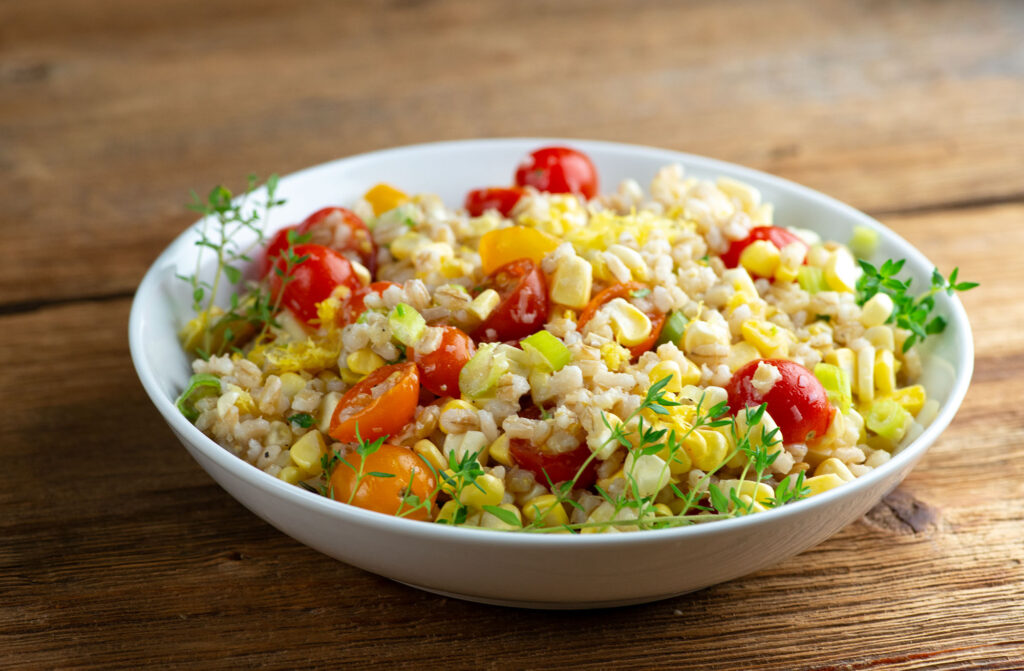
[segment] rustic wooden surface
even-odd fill
[[[305,2],[0,0],[0,403],[7,410],[0,436],[0,668],[218,667],[675,668],[874,669],[1024,668],[1024,347],[1020,252],[1024,247],[1024,5],[1012,2],[740,2],[721,4],[662,2]],[[572,613],[513,611],[434,597],[338,563],[303,547],[252,516],[211,481],[182,449],[146,399],[129,362],[125,326],[132,292],[149,262],[191,219],[181,206],[189,187],[202,191],[223,180],[236,187],[245,173],[282,172],[365,150],[442,138],[559,134],[658,145],[741,162],[817,187],[881,218],[936,262],[984,285],[964,298],[978,345],[974,383],[956,420],[901,488],[868,516],[817,548],[766,571],[669,601],[622,609]]]

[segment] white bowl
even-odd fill
[[[937,298],[937,310],[949,320],[945,332],[928,340],[922,384],[942,406],[932,424],[888,463],[853,482],[820,495],[761,514],[692,527],[603,535],[536,535],[458,528],[394,518],[338,503],[283,482],[240,460],[199,431],[175,409],[174,400],[189,378],[190,366],[175,334],[191,310],[185,285],[173,274],[194,269],[196,231],[194,226],[176,239],[149,269],[134,298],[129,327],[131,354],[143,386],[170,427],[199,464],[238,501],[278,529],[310,547],[352,565],[422,589],[469,600],[524,607],[577,608],[615,606],[663,599],[738,577],[776,563],[817,544],[865,513],[901,481],[953,418],[969,384],[973,366],[973,345],[967,318],[960,302],[943,294]],[[876,259],[903,258],[917,288],[927,288],[933,264],[907,242],[865,214],[814,191],[779,178],[728,163],[666,150],[601,142],[554,139],[496,139],[417,145],[350,157],[310,168],[282,179],[279,192],[289,203],[274,214],[274,228],[296,222],[323,205],[352,203],[372,185],[385,180],[411,192],[437,192],[449,205],[458,206],[470,188],[510,183],[517,161],[531,150],[548,144],[569,144],[591,155],[607,191],[629,176],[646,185],[661,166],[681,162],[689,175],[708,178],[726,175],[754,185],[776,206],[776,223],[814,229],[829,239],[848,240],[855,224],[878,230],[882,241]]]

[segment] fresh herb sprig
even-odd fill
[[[884,293],[893,299],[894,309],[888,321],[910,332],[903,345],[903,352],[908,351],[914,344],[930,335],[940,333],[945,329],[946,321],[942,316],[931,316],[937,294],[944,292],[951,296],[958,291],[962,292],[978,287],[978,282],[958,282],[958,267],[954,269],[947,280],[937,269],[933,270],[930,289],[923,295],[916,297],[909,295],[912,278],[902,280],[897,278],[905,263],[904,258],[898,261],[890,259],[877,268],[867,261],[858,260],[863,272],[856,284],[858,305],[863,305],[878,293]]]

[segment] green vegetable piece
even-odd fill
[[[857,258],[866,259],[874,255],[878,248],[879,242],[879,235],[876,230],[860,225],[854,227],[849,244],[849,248]]]
[[[890,398],[882,398],[873,402],[865,418],[865,423],[868,429],[880,436],[897,443],[905,434],[913,418],[899,403]]]
[[[812,294],[829,290],[829,286],[825,278],[823,269],[817,267],[804,265],[799,268],[797,276],[797,280],[801,288]]]
[[[500,343],[484,343],[479,346],[474,356],[465,364],[460,373],[459,378],[460,391],[465,395],[474,398],[485,396],[496,387],[501,376],[510,370],[510,363],[507,356],[499,347]]]
[[[403,303],[399,303],[392,310],[389,316],[389,325],[394,338],[407,347],[414,346],[424,335],[426,328],[426,323],[423,317],[410,305]]]
[[[657,343],[659,345],[667,343],[679,344],[684,334],[687,325],[689,321],[681,311],[676,311],[669,314],[664,324]]]
[[[852,406],[852,395],[850,381],[845,370],[834,365],[825,363],[819,363],[814,366],[813,373],[825,389],[830,403],[838,407],[845,414]]]
[[[547,368],[552,372],[558,371],[571,361],[571,353],[563,342],[546,330],[541,330],[521,340],[521,345],[525,351],[535,354],[545,363]]]
[[[204,397],[220,392],[221,386],[220,379],[211,374],[204,373],[193,375],[190,379],[189,384],[175,402],[177,408],[189,421],[193,421],[199,417],[199,413],[194,406],[195,402]]]

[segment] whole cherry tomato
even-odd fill
[[[735,414],[748,407],[767,403],[767,412],[779,427],[784,443],[788,444],[808,441],[821,436],[828,430],[833,412],[825,390],[819,380],[808,370],[796,362],[782,359],[753,360],[736,370],[726,388],[731,413]],[[752,381],[760,363],[773,365],[781,376],[764,395],[755,388]]]
[[[480,216],[489,209],[497,210],[502,216],[507,217],[523,195],[524,191],[521,187],[493,187],[472,190],[467,195],[464,207],[471,216]]]
[[[436,480],[430,468],[421,457],[408,448],[389,444],[382,444],[377,450],[363,457],[356,453],[349,454],[344,462],[337,464],[330,478],[331,496],[336,500],[366,509],[390,515],[398,515],[421,521],[428,520],[436,498]],[[415,495],[420,503],[429,501],[429,506],[421,507],[405,498],[409,494]]]
[[[784,247],[795,242],[801,244],[804,248],[806,257],[806,245],[798,236],[783,228],[772,226],[760,226],[751,229],[745,238],[732,242],[728,250],[720,257],[727,268],[736,268],[739,264],[741,255],[744,249],[754,242],[760,240],[766,240],[771,242],[780,250]]]
[[[464,331],[452,326],[439,326],[442,330],[441,342],[437,349],[427,354],[422,354],[412,349],[407,350],[407,356],[418,365],[422,385],[438,396],[459,396],[459,375],[464,365],[475,355],[476,347],[474,342]]]
[[[366,309],[365,302],[366,298],[371,294],[382,295],[384,291],[391,287],[401,287],[398,283],[387,281],[374,282],[367,286],[355,289],[345,301],[342,308],[339,313],[338,318],[339,325],[344,326],[355,322]]]
[[[284,255],[279,256],[268,276],[272,294],[276,298],[282,290],[281,305],[288,308],[300,319],[310,324],[317,316],[316,304],[328,298],[337,286],[344,285],[354,290],[362,286],[349,261],[337,252],[324,246],[312,244],[301,244],[292,248],[295,256],[304,260],[292,268],[288,269],[288,258]],[[285,284],[283,277],[291,277]]]
[[[633,297],[635,293],[650,289],[641,284],[632,282],[613,285],[603,290],[594,296],[581,313],[577,323],[577,330],[582,332],[584,327],[605,304],[616,298],[622,298],[628,301]],[[659,338],[666,319],[666,315],[650,307],[644,311],[651,323],[651,333],[646,340],[634,346],[628,348],[634,360],[653,347]]]
[[[377,255],[377,247],[367,227],[361,218],[349,209],[342,207],[333,206],[320,209],[309,216],[298,227],[301,232],[310,234],[310,242],[329,247],[360,262],[374,275],[376,271]]]
[[[546,279],[539,266],[529,259],[524,258],[512,262],[498,269],[487,278],[486,287],[495,289],[501,298],[499,304],[473,333],[474,339],[485,341],[501,341],[516,340],[539,330],[547,320],[549,305]]]
[[[293,231],[296,237],[304,234],[300,229],[300,225],[294,225],[279,230],[271,237],[270,241],[264,249],[263,255],[259,258],[259,271],[261,277],[265,276],[270,269],[273,262],[283,252],[289,247],[288,234]]]
[[[340,442],[372,441],[383,436],[394,436],[414,418],[419,396],[420,384],[417,366],[412,363],[400,363],[381,367],[374,371],[347,391],[342,397],[335,409],[328,434]]]
[[[522,187],[531,186],[541,191],[556,193],[573,193],[583,195],[587,200],[598,194],[598,178],[596,170],[590,159],[584,154],[571,148],[554,146],[542,148],[533,152],[521,161],[515,173],[515,183]]]

